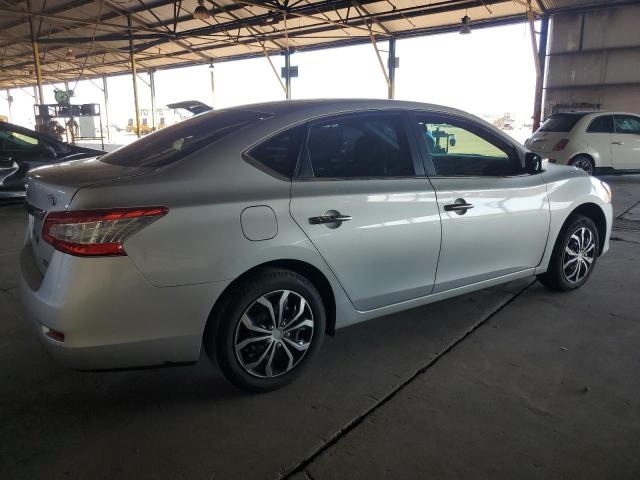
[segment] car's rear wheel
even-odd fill
[[[560,291],[568,291],[576,289],[584,285],[593,271],[597,260],[599,248],[599,235],[595,223],[589,218],[582,215],[576,215],[571,217],[569,224],[561,233],[557,239],[547,272],[538,276],[539,280],[550,289]]]
[[[590,175],[593,175],[595,168],[593,160],[587,156],[583,155],[578,155],[569,162],[570,165],[574,166],[583,170]]]
[[[208,339],[215,344],[215,355],[222,371],[230,382],[242,389],[253,392],[265,392],[279,388],[289,383],[297,377],[319,349],[324,335],[325,327],[325,310],[320,294],[309,280],[295,272],[282,269],[269,269],[252,276],[235,290],[228,300],[226,306],[218,317],[219,324],[214,339]],[[211,348],[206,349],[211,355]]]

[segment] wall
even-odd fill
[[[562,105],[570,105],[577,109],[581,103],[584,109],[591,109],[588,105],[605,110],[620,110],[640,113],[640,4],[621,7],[593,10],[581,13],[560,14],[552,16],[547,72],[545,88],[544,113],[546,117],[555,110],[567,110]]]

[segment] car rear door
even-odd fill
[[[414,139],[407,135],[407,118],[403,112],[356,113],[321,119],[310,124],[299,171],[292,184],[291,215],[318,250],[344,288],[356,308],[365,311],[427,295],[432,292],[440,247],[441,228],[435,192],[425,176]]]
[[[629,115],[616,115],[614,117],[614,132],[611,136],[613,166],[617,169],[640,169],[640,117]]]
[[[476,122],[452,115],[425,113],[417,113],[413,121],[432,184],[436,192],[442,221],[442,243],[434,293],[534,268],[539,264],[546,246],[550,217],[546,186],[541,175],[524,175],[516,148]]]

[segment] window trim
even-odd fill
[[[640,117],[635,115],[629,114],[614,114],[613,125],[614,131],[611,133],[626,135],[640,135],[640,131],[636,132],[630,132],[618,131],[616,127],[616,117],[630,117],[634,118],[640,122]]]
[[[404,179],[426,178],[424,166],[419,155],[419,150],[409,128],[408,111],[399,109],[370,109],[328,114],[314,119],[307,122],[307,137],[304,142],[293,181],[301,181],[305,182],[314,181],[347,181],[380,180],[384,181]],[[384,116],[397,117],[400,134],[404,135],[412,162],[414,170],[413,175],[385,177],[373,176],[341,177],[316,177],[312,175],[303,175],[301,171],[305,170],[312,171],[308,149],[308,136],[313,126],[335,120],[338,121],[346,118],[350,119],[369,116]]]
[[[612,114],[603,114],[595,117],[590,121],[585,131],[585,133],[589,133],[610,134],[615,133],[615,116]],[[602,118],[606,118],[607,117],[611,117],[611,124],[612,130],[608,132],[594,131],[589,130],[592,128],[593,123]]]
[[[463,116],[445,112],[433,111],[415,110],[411,112],[412,122],[414,126],[413,131],[416,140],[419,145],[426,171],[430,172],[429,177],[444,179],[479,178],[508,178],[528,176],[533,175],[525,171],[519,151],[515,144],[501,138],[482,125]],[[463,128],[478,136],[506,153],[513,165],[518,167],[519,172],[507,175],[438,175],[432,158],[428,150],[425,140],[419,131],[417,125],[419,116],[425,116],[428,118],[443,119],[445,124],[449,120],[455,122]]]

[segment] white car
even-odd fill
[[[597,111],[599,112],[581,112],[559,113],[550,116],[525,144],[527,148],[554,163],[572,165],[592,174],[597,170],[604,171],[613,169],[617,171],[640,171],[640,115],[630,113]]]

